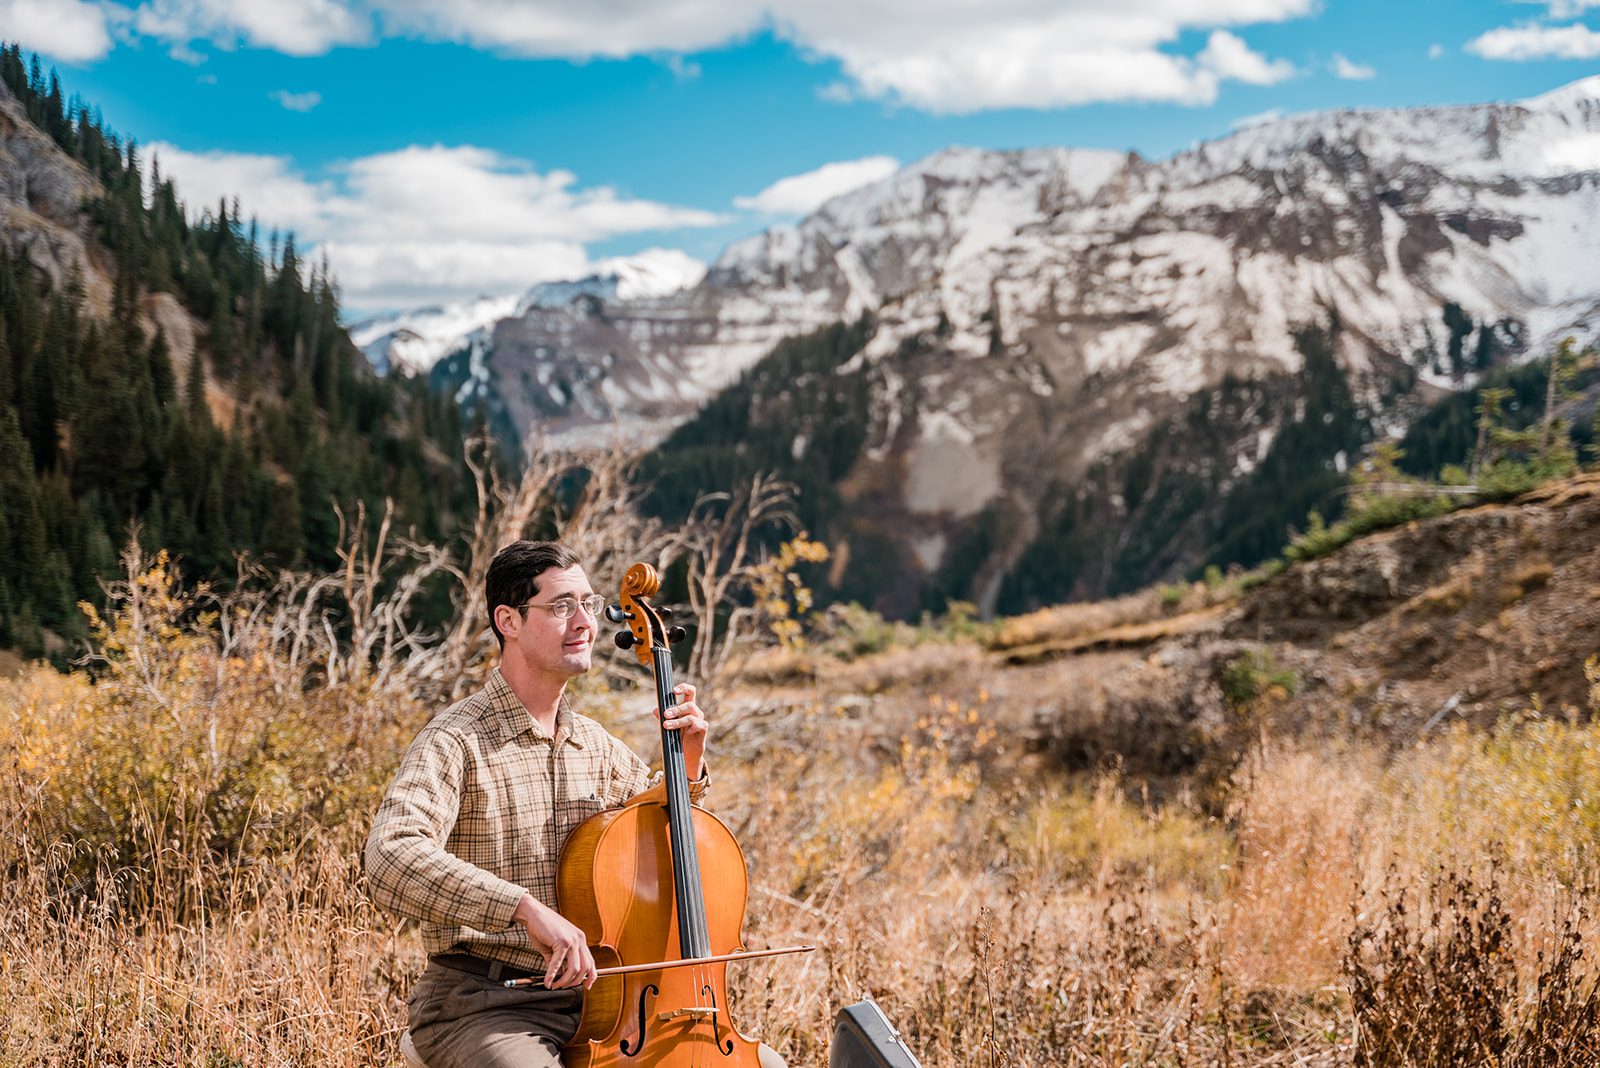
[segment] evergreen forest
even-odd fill
[[[90,312],[81,276],[56,284],[12,240],[0,241],[0,640],[29,656],[47,652],[47,632],[69,640],[84,632],[79,601],[95,602],[135,524],[145,546],[170,550],[193,577],[227,582],[239,553],[280,565],[326,569],[337,563],[338,519],[333,505],[366,501],[368,516],[382,515],[384,497],[393,498],[398,523],[429,539],[449,537],[466,486],[458,411],[448,398],[429,395],[425,382],[376,378],[339,323],[338,291],[324,264],[305,262],[290,235],[267,235],[226,201],[193,217],[153,158],[147,171],[134,140],[118,138],[81,99],[65,99],[59,78],[13,44],[0,51],[0,81],[29,119],[99,184],[82,206],[92,237],[91,257],[105,265],[113,287],[109,317]],[[180,362],[150,311],[162,293],[179,302],[196,323],[195,357]]]

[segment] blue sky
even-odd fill
[[[154,147],[191,202],[232,190],[250,210],[328,253],[353,314],[522,289],[535,282],[583,272],[611,257],[659,247],[709,261],[728,240],[794,217],[824,195],[955,143],[997,148],[1052,145],[1132,149],[1156,158],[1266,112],[1518,99],[1600,71],[1600,0],[1538,2],[1322,0],[771,0],[764,4],[708,0],[665,5],[644,0],[459,0],[447,6],[412,0],[0,0],[0,34],[41,52],[114,128]]]

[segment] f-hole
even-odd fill
[[[725,1056],[731,1056],[736,1048],[731,1035],[726,1041],[725,1045],[720,1033],[720,1013],[713,988],[708,984],[701,988],[701,994],[708,998],[712,1007],[715,1011],[712,1016],[712,1020],[714,1031],[714,1042],[720,1052]]]
[[[659,988],[654,984],[647,984],[641,990],[639,1000],[638,1042],[634,1048],[630,1050],[628,1041],[625,1037],[619,1044],[619,1050],[624,1056],[633,1057],[641,1053],[646,1041],[646,1026],[647,1014],[646,999],[650,996],[659,996]]]

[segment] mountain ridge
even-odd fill
[[[1508,179],[1535,185],[1551,176],[1546,165],[1508,168],[1500,141],[1528,124],[1573,128],[1573,145],[1595,135],[1596,79],[1584,79],[1518,103],[1416,109],[1347,109],[1285,116],[1195,144],[1162,160],[1147,160],[1136,154],[1094,149],[1025,149],[1004,151],[949,147],[906,166],[889,177],[829,200],[796,226],[774,227],[730,244],[709,269],[700,290],[723,290],[720,314],[707,316],[707,299],[687,294],[653,306],[645,301],[612,309],[643,334],[663,332],[667,344],[651,346],[647,336],[645,357],[675,372],[653,378],[634,363],[633,353],[611,353],[617,365],[604,377],[611,385],[582,410],[600,414],[547,421],[551,430],[581,429],[591,420],[658,411],[665,394],[677,394],[679,421],[782,337],[798,334],[866,311],[936,280],[907,277],[899,259],[907,237],[939,237],[928,232],[906,233],[912,215],[885,215],[897,195],[921,217],[949,221],[929,197],[932,186],[969,185],[984,168],[997,172],[1008,168],[1043,176],[1029,185],[1014,183],[1010,218],[985,216],[981,196],[971,207],[972,225],[949,248],[938,274],[944,277],[1024,228],[1042,224],[1042,215],[1093,205],[1094,196],[1112,183],[1123,199],[1181,195],[1185,188],[1241,173],[1283,167],[1285,153],[1302,155],[1319,142],[1344,144],[1358,152],[1389,148],[1379,154],[1391,163],[1415,158],[1425,165],[1443,141],[1456,172],[1480,181]],[[986,331],[972,328],[986,312],[988,273],[942,283],[942,312],[955,313],[953,346],[976,354],[987,349]],[[1482,313],[1518,301],[1516,290],[1548,288],[1550,278],[1533,277],[1483,300],[1482,285],[1447,279],[1444,298]],[[512,330],[506,343],[520,354],[512,359],[535,364],[564,328],[547,322],[519,337]],[[1580,308],[1559,309],[1531,324],[1534,347],[1594,309],[1592,298]],[[1469,203],[1458,204],[1446,221],[1464,233],[1507,233]],[[694,346],[693,339],[679,339],[675,351],[672,324],[687,318],[702,332],[709,317],[720,327],[718,344]],[[1422,338],[1385,323],[1387,348],[1416,348]],[[893,246],[859,251],[875,232],[899,224]],[[1276,329],[1276,342],[1263,350],[1292,364],[1287,328]],[[533,411],[511,411],[509,423],[525,434],[538,419]],[[824,269],[835,276],[829,284],[807,286],[792,283]],[[1419,314],[1413,294],[1394,294],[1414,322],[1428,317]],[[1213,207],[1233,207],[1225,202],[1227,193],[1255,195],[1255,189],[1215,190],[1221,198]],[[1367,248],[1389,252],[1381,225]],[[654,418],[657,436],[673,423],[674,415]],[[737,298],[752,289],[762,307],[751,307]],[[1479,118],[1484,128],[1464,130],[1461,119]],[[1539,305],[1537,293],[1521,294],[1520,305]],[[557,410],[580,403],[575,396],[558,399]],[[1303,305],[1289,318],[1310,319]],[[994,173],[977,185],[993,188]],[[1433,125],[1419,136],[1412,125]],[[1118,347],[1118,337],[1099,347]]]
[[[943,150],[826,204],[793,226],[774,227],[728,246],[697,287],[649,300],[581,302],[497,322],[479,349],[435,368],[435,384],[481,400],[494,428],[512,442],[535,430],[553,444],[623,426],[659,453],[650,468],[676,488],[656,494],[665,513],[684,508],[694,477],[713,489],[746,475],[753,456],[793,479],[811,481],[800,452],[825,432],[816,419],[843,391],[867,390],[858,437],[823,511],[809,518],[835,549],[840,592],[897,614],[938,607],[945,596],[1013,612],[1060,598],[1094,597],[1188,574],[1207,562],[1250,564],[1276,551],[1310,508],[1337,510],[1337,490],[1369,441],[1398,435],[1432,403],[1506,363],[1535,357],[1568,333],[1587,343],[1600,327],[1600,169],[1600,80],[1586,79],[1521,103],[1309,113],[1251,126],[1156,160],[1101,149]],[[832,324],[870,320],[858,350],[790,382],[761,369],[779,341],[837,354]],[[739,439],[778,426],[794,448]],[[747,410],[735,418],[719,399],[732,390]]]

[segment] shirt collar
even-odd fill
[[[496,667],[491,672],[484,692],[487,699],[494,728],[502,741],[507,741],[527,732],[538,740],[557,743],[565,742],[577,748],[583,748],[574,731],[574,714],[564,692],[558,705],[555,737],[552,741],[548,732],[533,717],[506,681],[500,669]]]

